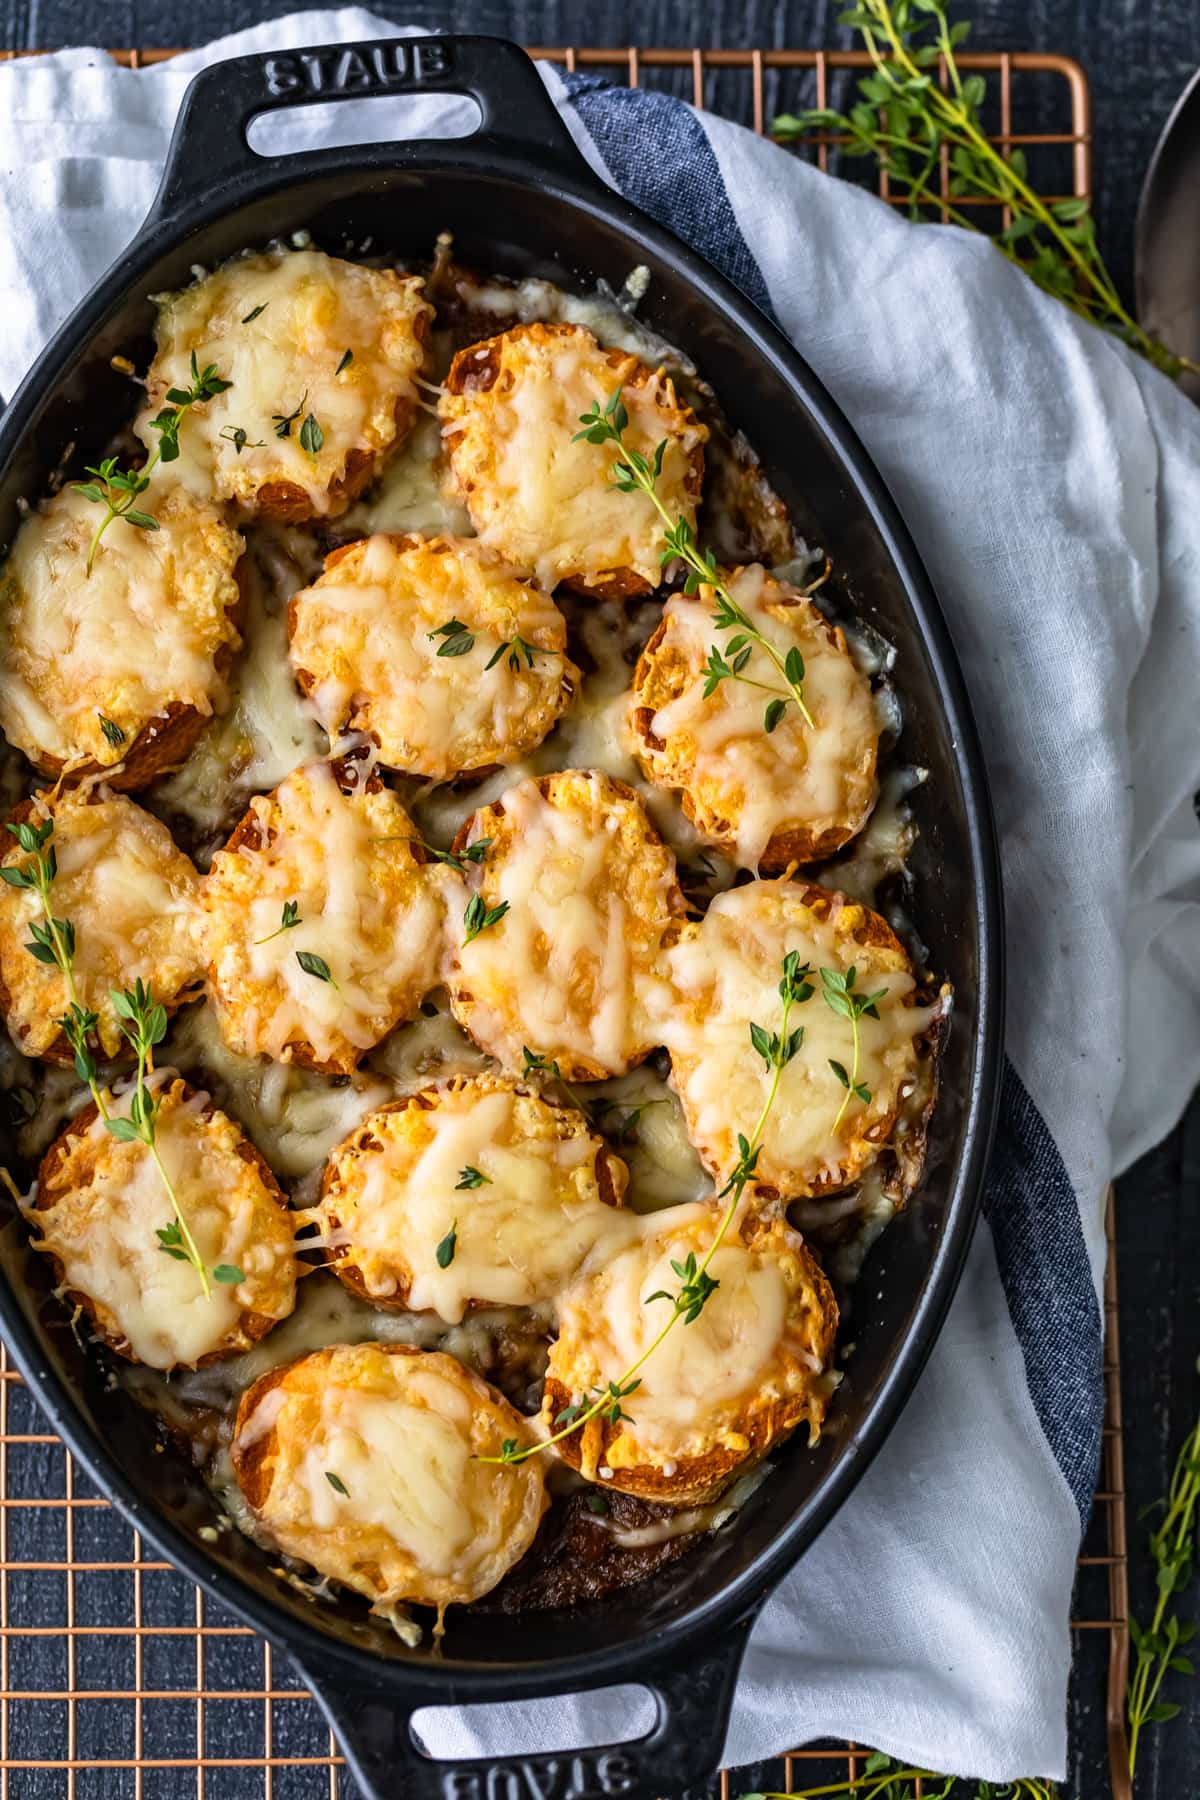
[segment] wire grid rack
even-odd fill
[[[270,1645],[218,1608],[168,1564],[155,1559],[44,1425],[35,1402],[0,1346],[0,1800],[351,1800],[355,1789],[312,1699]],[[653,85],[750,124],[761,135],[777,110],[843,105],[869,58],[860,52],[816,50],[642,49],[536,46],[532,52],[573,70],[597,71],[632,87]],[[1108,1747],[1114,1800],[1130,1800],[1123,1705],[1128,1663],[1128,1591],[1116,1272],[1110,1192],[1106,1286],[1106,1416],[1102,1483],[1079,1565],[1072,1631],[1106,1639]],[[1090,194],[1090,107],[1086,77],[1076,62],[1053,54],[962,55],[960,65],[991,78],[984,123],[997,144],[1026,151],[1032,183],[1050,198]],[[823,1743],[738,1771],[722,1771],[712,1794],[728,1800],[751,1788],[782,1790],[856,1779],[869,1751],[857,1745]],[[871,179],[862,162],[840,159],[841,138],[815,137],[799,153],[852,178]],[[113,50],[119,63],[137,69],[168,59],[173,50]],[[877,187],[884,200],[901,204],[883,176]],[[949,168],[942,166],[940,198],[949,201]],[[956,196],[954,206],[989,205]]]

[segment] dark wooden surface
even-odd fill
[[[1146,1527],[1137,1512],[1164,1491],[1174,1453],[1200,1406],[1200,1104],[1198,1097],[1183,1124],[1121,1183],[1117,1200],[1127,1468],[1134,1610],[1145,1617],[1153,1603],[1152,1577],[1142,1547]],[[1131,288],[1133,219],[1142,173],[1169,107],[1200,58],[1200,5],[1194,0],[979,0],[973,48],[1057,50],[1078,57],[1090,75],[1094,106],[1096,208],[1102,245],[1123,290]],[[452,8],[439,0],[410,0],[381,9],[404,23],[501,33],[527,42],[689,45],[696,41],[733,46],[802,46],[845,41],[836,24],[838,0],[623,0],[479,0]],[[0,45],[21,48],[79,44],[170,46],[191,43],[293,10],[286,0],[9,0],[0,20]],[[1080,1633],[1071,1698],[1071,1774],[1067,1791],[1078,1800],[1102,1800],[1109,1792],[1104,1723],[1106,1647],[1103,1633]],[[1200,1687],[1178,1676],[1173,1697],[1186,1702],[1184,1715],[1145,1740],[1138,1783],[1138,1800],[1193,1800],[1200,1791]],[[259,1790],[248,1781],[220,1788],[236,1800]],[[57,1777],[35,1787],[48,1800],[65,1791]],[[746,1787],[779,1775],[774,1769],[747,1771]],[[795,105],[801,97],[794,89],[770,100]],[[1194,1592],[1183,1609],[1197,1612]]]

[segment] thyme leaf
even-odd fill
[[[457,1219],[455,1219],[450,1229],[440,1241],[436,1247],[435,1256],[438,1267],[444,1270],[452,1264],[456,1253],[457,1243]]]
[[[471,1165],[467,1165],[459,1171],[460,1178],[456,1184],[456,1191],[476,1189],[486,1184],[491,1185],[491,1178],[483,1174],[478,1168]]]
[[[298,910],[298,903],[292,900],[288,900],[283,903],[280,923],[277,928],[255,942],[256,947],[271,941],[275,938],[302,923]]]
[[[305,407],[307,400],[307,391],[306,389],[300,401],[291,413],[276,413],[271,415],[275,430],[276,437],[280,439],[287,439],[291,434],[291,429]]]
[[[457,657],[468,653],[474,648],[475,638],[464,623],[455,617],[426,634],[431,640],[440,636],[444,640],[436,652],[438,657]]]
[[[483,932],[500,922],[510,909],[510,903],[504,900],[494,907],[487,907],[481,895],[477,893],[471,895],[464,913],[464,944],[469,944]]]
[[[320,955],[306,950],[296,951],[296,959],[305,973],[337,989],[337,984],[332,975],[328,964]]]

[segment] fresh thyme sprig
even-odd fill
[[[75,934],[72,922],[54,917],[49,891],[57,873],[57,856],[53,845],[54,819],[48,818],[36,826],[28,822],[6,825],[29,860],[24,865],[0,867],[0,877],[12,888],[36,892],[42,910],[42,921],[31,921],[31,942],[24,946],[37,961],[57,968],[63,977],[68,997],[67,1011],[58,1022],[73,1053],[78,1078],[88,1084],[100,1118],[108,1121],[107,1107],[98,1082],[97,1064],[88,1039],[98,1022],[98,1014],[81,1006],[74,978]]]
[[[642,1384],[640,1372],[680,1318],[688,1325],[696,1321],[721,1283],[709,1274],[710,1267],[735,1218],[747,1185],[754,1178],[766,1123],[776,1100],[783,1071],[802,1043],[803,1031],[789,1029],[792,1009],[812,996],[808,965],[801,966],[797,951],[784,956],[778,990],[782,1004],[779,1031],[768,1034],[762,1026],[750,1026],[752,1040],[772,1074],[759,1116],[749,1137],[737,1134],[738,1158],[717,1199],[728,1201],[706,1254],[698,1263],[693,1252],[682,1263],[672,1260],[672,1268],[681,1283],[675,1294],[662,1290],[649,1298],[669,1300],[671,1312],[650,1343],[623,1374],[593,1398],[582,1397],[561,1410],[552,1423],[559,1429],[536,1444],[522,1446],[515,1440],[504,1440],[499,1456],[479,1460],[506,1464],[519,1463],[553,1446],[601,1415],[610,1423],[635,1422],[620,1406]],[[526,1050],[527,1070],[531,1058]]]
[[[74,490],[106,510],[91,539],[85,573],[91,575],[100,541],[113,519],[120,518],[142,530],[158,530],[157,519],[134,506],[135,500],[148,488],[152,472],[159,462],[169,463],[179,458],[179,431],[183,419],[191,407],[229,389],[233,384],[219,375],[215,363],[199,369],[195,350],[191,356],[192,385],[189,389],[168,388],[165,407],[148,423],[159,433],[159,446],[140,469],[122,468],[116,457],[107,457],[98,465],[85,465],[85,472],[97,479],[86,483],[73,483]]]
[[[307,391],[306,389],[300,401],[292,412],[286,414],[278,413],[271,415],[276,437],[280,439],[290,438],[292,426],[300,416],[307,402]]]
[[[165,1008],[155,1001],[151,987],[138,978],[132,989],[110,991],[110,999],[138,1062],[128,1118],[105,1118],[105,1128],[117,1141],[140,1142],[150,1153],[172,1207],[179,1240],[170,1231],[166,1240],[159,1231],[160,1245],[167,1253],[181,1254],[197,1271],[206,1300],[211,1294],[208,1273],[157,1145],[157,1121],[162,1099],[146,1085],[147,1070],[152,1066],[153,1049],[164,1039],[168,1023]]]
[[[371,841],[376,843],[397,842],[406,842],[418,845],[435,861],[465,873],[468,866],[482,863],[493,841],[490,837],[475,839],[460,852],[442,849],[417,836],[407,833],[396,833],[373,837]]]
[[[1200,1423],[1196,1424],[1180,1449],[1163,1507],[1165,1516],[1148,1541],[1156,1569],[1157,1601],[1147,1629],[1130,1618],[1129,1631],[1135,1660],[1127,1691],[1130,1776],[1134,1775],[1141,1736],[1147,1725],[1168,1722],[1181,1712],[1180,1704],[1158,1698],[1168,1671],[1194,1676],[1195,1668],[1185,1649],[1197,1631],[1193,1622],[1181,1622],[1170,1608],[1171,1601],[1192,1579],[1200,1501]]]
[[[517,633],[510,639],[502,641],[485,665],[485,672],[489,672],[507,655],[509,668],[514,672],[519,671],[523,657],[527,668],[532,669],[534,656],[541,653]]]
[[[495,907],[487,907],[481,895],[474,892],[469,900],[464,913],[464,944],[469,944],[483,932],[499,923],[510,910],[510,902],[502,901]]]
[[[435,654],[440,658],[457,658],[470,653],[476,645],[476,636],[463,621],[454,616],[426,634],[430,640],[441,637],[442,641]],[[519,671],[523,658],[527,668],[532,669],[534,656],[541,654],[537,647],[529,643],[517,633],[510,638],[502,641],[493,652],[485,666],[485,672],[489,672],[507,656],[509,668],[514,672]]]
[[[836,1134],[852,1096],[867,1105],[871,1097],[869,1089],[859,1081],[860,1053],[860,1021],[864,1015],[878,1020],[877,1004],[887,998],[888,989],[884,989],[868,995],[854,992],[858,969],[853,965],[845,972],[823,967],[820,972],[824,1000],[832,1011],[850,1021],[853,1039],[852,1069],[848,1075],[842,1063],[830,1058],[829,1065],[845,1092],[832,1128]]]
[[[436,653],[439,658],[451,657],[455,658],[469,653],[474,648],[475,638],[464,623],[456,618],[452,618],[426,634],[430,640],[440,637],[444,640],[439,646]]]
[[[522,1050],[523,1063],[522,1076],[527,1079],[534,1075],[544,1075],[557,1082],[577,1109],[591,1120],[593,1108],[563,1076],[557,1060],[532,1051],[524,1044]]]
[[[267,943],[291,929],[297,926],[302,922],[298,909],[298,903],[292,900],[288,900],[283,903],[280,923],[277,928],[260,939],[255,941],[256,947]]]
[[[951,203],[962,196],[993,202],[1009,211],[1011,223],[992,240],[1000,251],[1042,287],[1086,319],[1118,337],[1173,378],[1200,365],[1173,353],[1147,333],[1124,307],[1098,248],[1088,200],[1077,197],[1045,202],[1029,183],[1024,155],[1016,146],[1003,151],[988,140],[979,119],[987,88],[983,75],[961,73],[956,54],[970,33],[970,22],[949,23],[946,0],[859,0],[839,21],[859,33],[874,68],[858,85],[860,100],[845,113],[825,108],[778,116],[773,122],[773,135],[786,142],[814,131],[834,131],[848,138],[847,155],[874,157],[898,193],[905,195],[912,218],[929,217],[931,208],[951,223],[978,231],[968,210]],[[939,192],[942,166],[949,162],[949,202]]]
[[[785,1793],[743,1793],[739,1800],[852,1800],[917,1800],[916,1782],[940,1784],[935,1787],[923,1786],[924,1800],[1054,1800],[1059,1791],[1056,1784],[1036,1778],[1017,1779],[1011,1782],[965,1781],[928,1770],[895,1763],[888,1755],[877,1751],[867,1757],[862,1775],[856,1778]]]
[[[693,596],[702,584],[711,588],[718,599],[713,621],[717,631],[735,628],[739,634],[726,645],[724,653],[712,646],[703,695],[707,699],[724,679],[737,679],[771,694],[763,722],[768,734],[775,729],[790,704],[794,704],[810,729],[815,725],[804,696],[804,662],[794,645],[784,657],[737,603],[723,579],[713,552],[700,549],[693,528],[685,517],[673,518],[656,491],[668,441],[661,441],[650,458],[623,442],[629,420],[619,384],[600,408],[598,401],[579,418],[582,428],[571,440],[597,444],[614,443],[622,453],[611,469],[610,479],[620,492],[642,492],[654,506],[666,528],[659,560],[663,567],[678,559],[687,569],[683,592]],[[747,675],[745,669],[755,647],[765,652],[785,684],[782,688]]]
[[[459,1171],[460,1178],[456,1185],[456,1191],[477,1189],[483,1185],[491,1185],[491,1179],[475,1166],[467,1165]]]

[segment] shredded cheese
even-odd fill
[[[479,870],[479,890],[489,908],[508,904],[503,919],[457,950],[450,986],[457,1016],[478,1041],[508,1067],[520,1070],[524,1045],[581,1071],[584,1078],[621,1073],[655,1045],[654,1008],[665,1003],[666,987],[658,971],[660,951],[675,933],[681,908],[673,857],[655,837],[638,802],[597,772],[568,771],[539,782],[525,781],[505,792],[495,811],[476,812],[467,830],[471,837],[493,837],[493,844]]]
[[[439,405],[450,469],[482,542],[515,568],[533,571],[546,590],[567,579],[592,587],[622,570],[633,576],[635,592],[659,585],[662,520],[645,494],[620,492],[609,477],[619,452],[615,445],[574,441],[581,416],[620,386],[629,420],[625,443],[651,459],[661,441],[666,445],[657,487],[670,512],[694,524],[698,489],[691,479],[692,458],[708,437],[705,428],[677,403],[671,378],[619,353],[605,353],[583,327],[528,325],[459,353]],[[495,360],[495,379],[481,387],[471,373],[489,368]]]
[[[218,852],[202,888],[205,942],[213,997],[224,1038],[241,1055],[265,1054],[287,1062],[306,1046],[317,1063],[347,1071],[436,985],[441,957],[443,894],[454,880],[441,866],[420,867],[413,850],[414,826],[393,794],[364,780],[351,794],[343,793],[331,764],[313,764],[295,772],[270,796],[255,796],[250,805],[256,841]],[[326,980],[302,966],[301,955],[321,958],[332,978]],[[286,902],[294,903],[300,920],[294,929],[279,930]]]
[[[736,1131],[747,1132],[763,1106],[772,1075],[748,1042],[749,1021],[776,1031],[780,1015],[779,984],[782,959],[791,950],[812,969],[813,994],[793,1015],[790,1029],[803,1028],[803,1042],[782,1071],[778,1094],[765,1126],[756,1178],[791,1195],[839,1185],[878,1152],[881,1122],[891,1121],[902,1088],[917,1064],[916,1041],[937,1015],[938,1008],[913,1005],[914,978],[902,950],[862,945],[846,926],[858,926],[865,916],[835,896],[827,919],[804,901],[804,890],[786,881],[755,881],[717,896],[701,923],[667,954],[679,1005],[663,1021],[663,1035],[671,1054],[674,1084],[682,1099],[692,1138],[709,1168],[725,1177],[738,1157]],[[859,1080],[870,1092],[866,1104],[852,1097],[835,1131],[845,1090],[830,1067],[832,1060],[853,1071],[852,1023],[825,1003],[819,970],[826,967],[844,975],[856,969],[856,993],[883,991],[876,1016],[864,1015],[859,1023]]]
[[[423,340],[432,314],[421,279],[334,259],[314,250],[276,250],[235,259],[184,290],[158,297],[157,353],[148,378],[151,405],[135,427],[150,446],[158,441],[150,423],[169,388],[189,389],[193,355],[200,369],[212,363],[230,388],[191,409],[180,437],[179,471],[200,490],[239,504],[243,510],[296,518],[338,513],[374,474],[411,425],[425,353]],[[320,435],[303,429],[311,417]]]
[[[793,649],[804,659],[803,694],[811,725],[792,701],[769,733],[764,714],[776,688],[787,695],[788,689],[761,645],[751,648],[743,679],[726,678],[706,697],[706,667],[714,646],[732,662],[727,646],[746,635],[733,629],[717,633],[712,622],[716,595],[703,585],[694,598],[674,595],[664,609],[665,634],[640,667],[630,706],[636,716],[649,710],[648,733],[640,738],[639,755],[650,777],[684,792],[684,804],[705,839],[734,846],[740,865],[754,869],[767,856],[776,864],[796,858],[795,843],[803,845],[802,861],[829,852],[861,829],[874,803],[878,725],[869,681],[810,601],[756,565],[739,569],[728,581],[733,599],[783,661]]]
[[[407,1105],[373,1115],[334,1157],[316,1219],[330,1243],[343,1246],[337,1272],[352,1270],[372,1297],[427,1311],[455,1325],[473,1305],[528,1306],[550,1302],[587,1262],[630,1236],[630,1218],[602,1198],[598,1160],[603,1144],[589,1132],[581,1114],[556,1109],[516,1084],[484,1078],[431,1089]],[[623,1168],[608,1158],[609,1181],[623,1183]]]
[[[464,771],[515,761],[548,733],[578,684],[579,672],[565,655],[566,623],[552,600],[484,558],[470,540],[398,538],[377,534],[332,554],[320,580],[294,597],[289,611],[292,664],[331,740],[358,731],[371,737],[384,764],[442,782]]]
[[[10,741],[40,765],[95,763],[107,769],[121,763],[142,731],[174,705],[209,716],[227,703],[224,664],[241,643],[234,619],[240,602],[234,572],[243,542],[205,499],[192,496],[174,477],[159,471],[137,505],[157,521],[158,530],[142,529],[117,518],[110,524],[96,551],[91,575],[86,568],[89,548],[104,511],[69,485],[23,521],[0,578],[0,605],[6,626],[0,637],[0,726]],[[116,732],[105,734],[104,719]]]
[[[296,1268],[291,1220],[277,1193],[267,1190],[258,1167],[239,1152],[245,1141],[237,1125],[211,1107],[206,1093],[186,1093],[182,1083],[159,1076],[154,1083],[162,1096],[156,1124],[156,1145],[207,1270],[226,1265],[242,1271],[243,1279],[232,1284],[211,1278],[207,1297],[193,1265],[165,1253],[156,1233],[174,1218],[156,1162],[143,1144],[112,1139],[97,1118],[85,1132],[69,1132],[50,1187],[44,1186],[28,1216],[39,1234],[35,1246],[61,1263],[63,1285],[91,1301],[99,1327],[110,1342],[149,1366],[165,1370],[247,1347],[243,1314],[285,1318],[294,1305]],[[128,1118],[132,1087],[128,1084],[109,1106],[113,1118]]]

